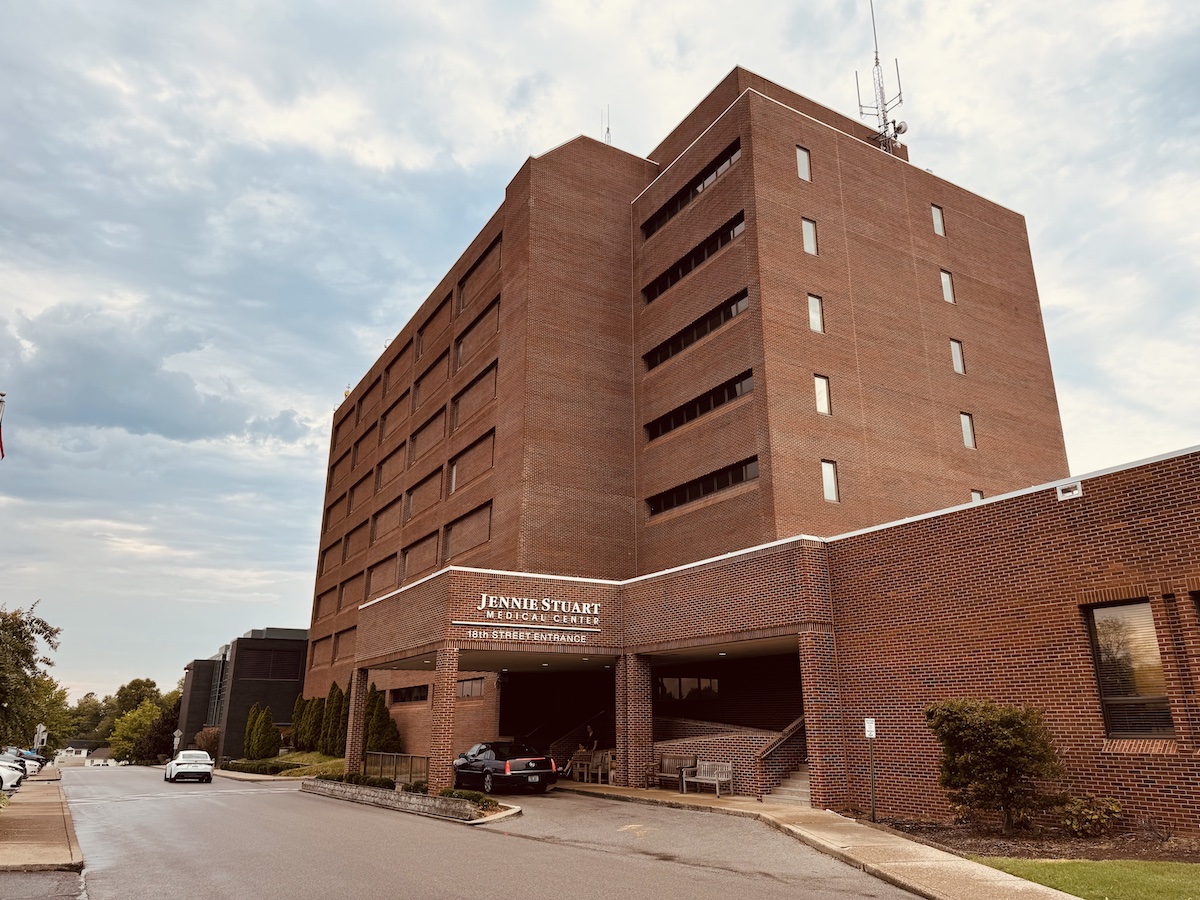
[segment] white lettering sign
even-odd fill
[[[601,604],[597,602],[584,602],[544,597],[539,598],[495,595],[483,592],[473,611],[482,615],[479,621],[453,620],[451,624],[469,627],[468,638],[476,640],[484,640],[584,644],[588,643],[587,635],[600,633]]]

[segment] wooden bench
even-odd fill
[[[697,758],[695,754],[678,754],[665,753],[657,763],[647,766],[647,773],[646,784],[648,788],[660,786],[664,782],[668,782],[672,786],[682,790],[683,784],[681,779],[683,770],[693,768],[697,765]]]
[[[611,783],[612,750],[602,750],[591,753],[587,776],[585,780],[590,782],[594,774],[597,784],[606,782]]]
[[[697,784],[697,793],[701,784],[713,784],[718,799],[720,795],[720,785],[724,783],[729,785],[729,793],[732,793],[732,762],[712,761],[698,761],[695,766],[686,768],[683,773],[683,792],[687,793],[687,783]]]
[[[586,782],[590,781],[592,754],[590,751],[585,751],[581,750],[574,753],[570,761],[571,771],[571,776],[574,780]]]

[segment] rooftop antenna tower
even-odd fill
[[[603,139],[605,144],[610,145],[612,143],[610,126],[611,124],[611,106],[606,104],[606,109],[601,112],[601,124],[603,132]]]
[[[870,0],[870,6],[874,47],[873,77],[875,101],[874,105],[867,105],[862,102],[861,92],[856,71],[856,89],[858,96],[861,117],[875,116],[878,123],[878,130],[875,140],[884,152],[895,153],[896,139],[907,131],[907,125],[904,121],[897,122],[894,118],[889,121],[889,114],[903,103],[898,60],[895,60],[898,92],[893,98],[888,99],[885,87],[880,59],[873,0]]]

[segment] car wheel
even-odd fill
[[[164,782],[170,781],[169,780],[165,771],[164,772],[163,778]]]
[[[211,775],[205,776],[205,780],[204,778],[205,783],[211,783],[213,779],[213,775]]]
[[[535,789],[536,793],[541,794],[545,794],[549,789],[549,784],[543,783],[538,785]]]
[[[452,773],[452,788],[456,790],[460,789],[460,783],[459,774],[456,768]]]
[[[483,785],[483,791],[488,794],[492,794],[494,786],[491,771],[484,774]]]
[[[176,779],[173,777],[166,777],[166,779],[165,780],[171,783],[175,783]]]

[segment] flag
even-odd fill
[[[2,423],[5,404],[4,398],[6,395],[2,392],[0,392],[0,460],[4,459],[4,455],[2,432]]]

